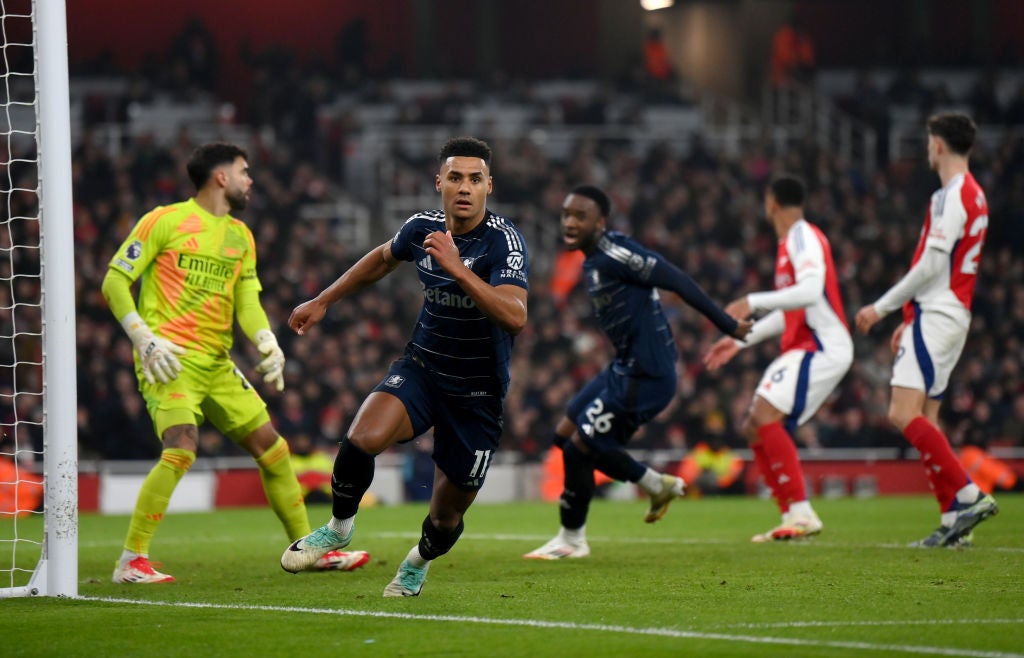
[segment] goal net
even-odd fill
[[[0,598],[18,596],[77,596],[77,441],[74,283],[68,80],[65,7],[63,0],[0,0],[0,263],[0,524]]]

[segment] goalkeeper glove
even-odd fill
[[[133,311],[123,318],[121,323],[139,355],[144,376],[149,383],[153,384],[158,381],[162,384],[166,384],[175,379],[182,369],[182,365],[176,356],[186,354],[186,349],[162,337],[155,335],[151,329],[137,312]]]
[[[256,367],[257,372],[263,374],[265,382],[273,384],[278,391],[284,390],[284,378],[283,373],[285,361],[284,353],[279,346],[275,335],[268,329],[261,329],[254,335],[254,342],[258,350],[264,358]]]

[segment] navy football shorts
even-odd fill
[[[655,416],[667,406],[675,393],[677,384],[675,375],[657,378],[645,377],[633,377],[617,373],[610,366],[587,384],[569,403],[567,416],[575,422],[580,436],[586,444],[599,451],[614,450],[625,446],[639,427]]]
[[[462,490],[473,491],[480,489],[498,446],[503,424],[503,400],[497,397],[464,398],[443,393],[428,371],[408,355],[394,361],[383,381],[374,388],[374,392],[381,391],[396,396],[403,403],[412,423],[414,438],[424,434],[433,427],[434,445],[432,459],[453,484]]]

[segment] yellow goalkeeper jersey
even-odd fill
[[[202,209],[194,199],[172,205],[159,207],[142,217],[111,259],[110,267],[124,273],[133,281],[141,277],[138,307],[140,315],[154,331],[184,347],[215,355],[226,355],[232,347],[235,300],[238,293],[247,289],[262,290],[256,271],[255,242],[251,231],[243,222],[228,215],[214,216]]]

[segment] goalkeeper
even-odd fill
[[[115,583],[173,583],[174,577],[155,570],[149,560],[150,544],[177,484],[195,461],[199,427],[206,419],[255,458],[267,498],[291,541],[310,533],[310,523],[286,442],[273,427],[264,402],[231,358],[234,317],[263,357],[256,370],[279,392],[284,386],[284,358],[259,299],[261,285],[256,272],[256,251],[252,231],[232,214],[245,209],[252,185],[245,151],[231,144],[213,143],[196,148],[187,164],[188,175],[198,191],[193,199],[157,208],[143,216],[112,258],[102,285],[103,295],[134,345],[136,375],[154,427],[163,444],[162,455],[143,482],[130,523],[124,549],[112,576]],[[311,570],[352,570],[370,559],[364,551],[332,551],[311,566]],[[138,307],[131,293],[131,285],[141,277]]]

